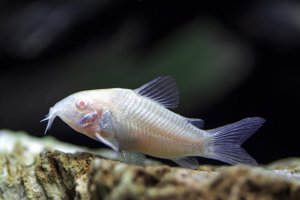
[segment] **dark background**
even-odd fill
[[[2,0],[0,4],[0,64],[1,68],[0,81],[0,129],[23,130],[33,135],[42,137],[46,124],[39,122],[56,102],[72,93],[86,89],[115,87],[136,88],[157,76],[169,74],[176,78],[181,94],[181,103],[175,111],[185,116],[203,118],[206,122],[205,128],[209,129],[239,120],[245,117],[256,116],[264,117],[267,121],[262,129],[248,140],[244,146],[259,163],[266,163],[282,158],[300,155],[299,125],[300,47],[300,1],[217,1],[146,1],[90,0],[56,1],[52,0],[32,1]],[[101,144],[75,132],[60,120],[56,119],[49,133],[61,140],[89,147],[103,147]]]

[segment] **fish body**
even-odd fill
[[[132,163],[142,164],[145,158],[144,154],[156,157],[170,159],[174,161],[181,166],[191,168],[196,168],[198,164],[196,157],[198,156],[220,160],[232,164],[241,163],[255,165],[256,161],[247,154],[240,146],[251,135],[264,123],[264,119],[257,117],[247,118],[235,123],[211,130],[203,130],[204,120],[184,117],[169,110],[176,107],[179,102],[179,95],[175,81],[171,76],[164,76],[155,79],[135,90],[118,88],[91,90],[79,92],[71,95],[60,101],[51,108],[48,117],[44,120],[49,120],[46,131],[50,128],[54,118],[58,116],[66,123],[77,131],[84,134],[109,146],[116,151],[120,151],[125,162]]]
[[[195,127],[185,118],[165,108],[154,101],[150,100],[146,97],[142,96],[131,90],[119,90],[117,91],[119,98],[112,101],[114,106],[111,109],[111,114],[117,133],[116,137],[120,144],[120,148],[129,151],[135,151],[154,156],[164,158],[175,158],[179,156],[186,156],[199,155],[201,148],[201,144],[205,139],[205,132]]]

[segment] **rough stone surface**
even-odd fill
[[[226,199],[233,200],[243,199],[247,200],[262,199],[267,200],[280,199],[300,199],[300,158],[294,158],[282,160],[261,167],[233,166],[214,166],[202,165],[196,170],[185,169],[178,167],[171,167],[164,165],[156,165],[140,166],[128,165],[118,161],[118,155],[107,150],[91,151],[86,148],[77,147],[54,140],[46,137],[41,139],[33,138],[23,133],[18,133],[2,130],[0,134],[0,199],[108,199],[197,199],[220,200]]]

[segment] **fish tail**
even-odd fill
[[[253,117],[249,118],[245,118],[235,123],[230,124],[214,129],[206,131],[212,134],[208,141],[208,150],[205,157],[222,161],[231,164],[238,164],[257,165],[257,162],[240,146],[253,134],[262,126],[265,121],[263,118],[257,117]]]

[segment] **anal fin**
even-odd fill
[[[184,168],[197,169],[199,165],[197,158],[193,157],[184,157],[186,158],[171,159],[180,166]]]

